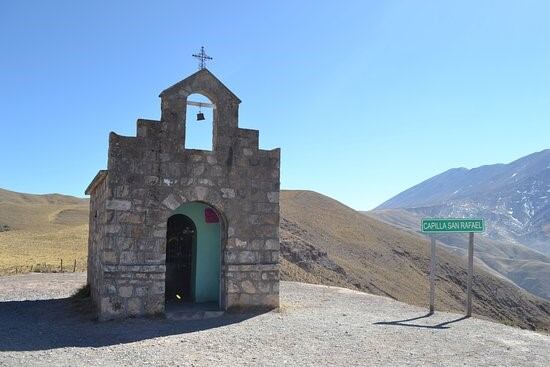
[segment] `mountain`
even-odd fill
[[[428,243],[422,236],[402,230],[376,219],[364,215],[328,197],[309,191],[281,191],[281,279],[321,284],[335,285],[385,296],[412,304],[426,306],[428,295],[428,281],[427,272],[429,260]],[[87,247],[87,200],[55,196],[39,197],[0,191],[0,222],[10,226],[10,230],[0,233],[0,249],[3,260],[21,265],[31,264],[38,259],[49,258],[56,262],[60,258],[85,258]],[[474,284],[474,314],[507,324],[537,330],[550,331],[550,303],[527,293],[477,260]],[[438,253],[436,309],[463,312],[464,306],[466,273],[464,257],[442,248]],[[25,240],[17,240],[18,236],[23,236]],[[18,211],[17,220],[12,214]],[[0,262],[1,269],[5,262]]]
[[[487,232],[476,236],[475,255],[494,270],[530,292],[543,298],[550,299],[550,208],[548,197],[550,190],[550,150],[545,150],[519,159],[511,163],[485,166],[469,170],[464,168],[452,169],[425,181],[397,195],[367,214],[391,224],[418,233],[422,217],[481,217],[486,219]],[[463,255],[467,245],[467,236],[459,234],[439,234],[436,238],[449,248]]]
[[[463,217],[481,217],[487,220],[487,236],[492,239],[512,243],[523,244],[550,256],[550,148],[524,157],[508,164],[497,164],[478,167],[473,169],[455,168],[427,180],[399,194],[380,205],[374,210],[389,209],[405,209],[420,216]]]

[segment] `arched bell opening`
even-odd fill
[[[167,228],[165,298],[167,304],[172,303],[197,303],[214,305],[222,308],[222,291],[221,268],[223,232],[225,227],[222,215],[214,208],[206,203],[198,202],[190,202],[182,205],[174,211],[167,221]]]
[[[215,105],[209,98],[201,94],[195,93],[187,96],[187,102],[185,126],[185,149],[194,149],[212,151],[213,149],[213,131],[214,121],[216,117]]]

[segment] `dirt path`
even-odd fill
[[[497,366],[548,365],[550,358],[550,337],[478,319],[461,319],[461,315],[441,313],[425,318],[425,310],[385,298],[339,288],[283,282],[281,286],[282,311],[257,315],[228,315],[215,319],[188,322],[159,319],[136,319],[114,322],[98,323],[84,320],[72,311],[65,298],[85,282],[85,274],[31,274],[0,278],[0,366],[22,365],[65,366],[89,365],[114,366],[146,365],[163,366],[179,365],[190,366],[288,365],[303,366],[337,365],[344,366],[389,365],[493,365]]]

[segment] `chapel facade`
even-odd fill
[[[220,310],[277,308],[279,304],[279,215],[280,149],[266,150],[259,149],[259,134],[257,130],[238,128],[238,108],[241,101],[207,69],[202,69],[161,92],[161,121],[137,119],[137,137],[127,137],[110,132],[107,170],[100,170],[86,190],[90,198],[90,212],[87,279],[100,320],[164,313],[166,304],[171,302],[214,303]],[[201,123],[186,120],[188,96],[197,93],[210,99],[213,109],[212,151],[185,148],[186,123]]]

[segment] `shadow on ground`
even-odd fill
[[[68,347],[99,347],[132,342],[164,336],[188,333],[221,327],[240,322],[258,315],[258,313],[250,314],[226,314],[220,317],[200,320],[180,321],[174,321],[161,318],[138,318],[119,321],[99,322],[86,319],[72,307],[70,298],[44,300],[0,302],[0,351],[27,351],[44,350]]]
[[[412,318],[401,320],[391,321],[387,321],[375,322],[374,325],[390,325],[397,326],[412,327],[434,329],[447,329],[451,328],[447,325],[454,323],[464,320],[468,318],[467,316],[462,316],[462,317],[432,325],[409,323],[412,321],[423,319],[431,317],[434,313],[427,313],[427,314],[420,316]]]

